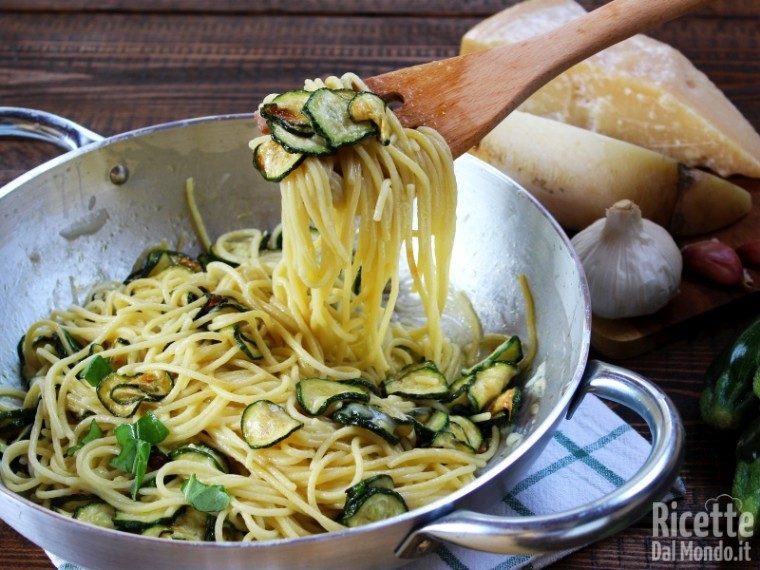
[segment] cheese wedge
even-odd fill
[[[752,204],[750,194],[742,188],[720,177],[702,170],[686,166],[660,153],[578,127],[520,111],[514,111],[495,127],[471,152],[505,173],[532,193],[565,229],[580,230],[605,215],[605,210],[619,200],[630,199],[640,207],[643,216],[663,226],[677,237],[707,233],[733,223],[748,213]]]
[[[666,154],[687,165],[706,167],[723,176],[738,174],[760,178],[760,135],[718,88],[681,53],[668,45],[643,35],[638,35],[605,50],[572,67],[545,86],[523,103],[521,110],[585,128]],[[502,11],[476,25],[462,37],[461,52],[467,53],[521,40],[543,33],[583,14],[585,10],[573,0],[526,0]]]

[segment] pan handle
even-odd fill
[[[52,143],[66,151],[75,150],[93,142],[102,141],[103,137],[74,122],[48,112],[25,108],[0,106],[0,137],[14,137],[41,140]]]
[[[568,413],[569,419],[587,392],[623,405],[638,413],[647,423],[651,432],[652,446],[649,456],[638,472],[626,483],[611,493],[589,504],[570,510],[550,515],[506,517],[487,515],[465,510],[454,511],[410,533],[396,550],[397,556],[404,558],[416,557],[433,551],[441,541],[487,552],[509,554],[531,554],[577,548],[612,535],[635,522],[651,510],[653,502],[665,495],[677,478],[683,456],[684,430],[676,408],[664,392],[641,376],[626,369],[597,361],[590,361]]]

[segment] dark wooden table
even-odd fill
[[[510,0],[387,0],[371,3],[348,0],[300,0],[296,2],[217,0],[0,0],[0,105],[33,107],[59,114],[106,135],[189,117],[252,111],[265,94],[299,86],[304,79],[352,70],[365,77],[395,68],[456,55],[462,34],[479,20],[514,2]],[[688,491],[679,504],[678,513],[704,511],[705,500],[730,491],[734,462],[730,443],[700,422],[697,404],[704,370],[717,351],[760,312],[759,296],[752,296],[695,322],[673,343],[620,363],[651,378],[668,392],[680,409],[688,435],[683,477]],[[649,34],[678,48],[714,81],[753,124],[760,130],[760,7],[755,0],[720,0],[694,14],[653,31]],[[652,560],[652,520],[646,518],[631,528],[583,549],[556,564],[557,568],[717,568],[723,564],[715,562]],[[0,144],[0,185],[60,152],[47,144],[2,140]],[[0,568],[47,569],[53,567],[43,552],[0,522]],[[760,567],[760,545],[744,567]],[[760,193],[760,181],[742,179],[739,184]],[[704,547],[718,544],[717,536],[698,541]],[[598,0],[581,0],[587,9],[602,3]]]

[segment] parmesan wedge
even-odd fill
[[[605,50],[572,67],[545,86],[523,103],[521,110],[585,128],[666,154],[687,165],[706,167],[723,176],[738,174],[760,178],[760,136],[722,92],[680,52],[666,44],[643,35],[638,35]],[[502,11],[476,25],[462,37],[461,52],[467,53],[521,40],[543,33],[583,14],[585,10],[573,0],[526,0]]]
[[[751,196],[746,190],[713,174],[683,165],[674,159],[648,149],[557,121],[514,110],[506,119],[496,126],[471,152],[505,173],[532,193],[564,228],[579,231],[605,215],[605,210],[619,200],[630,199],[640,207],[643,216],[663,226],[675,236],[686,236],[710,232],[733,223],[751,210]]]

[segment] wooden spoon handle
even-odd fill
[[[439,131],[448,142],[455,157],[463,154],[528,97],[552,79],[573,65],[602,50],[635,34],[681,16],[711,0],[614,0],[601,7],[548,32],[517,43],[500,46],[489,50],[406,68],[367,79],[368,87],[390,101],[401,101],[402,105],[396,112],[403,124],[408,127],[429,126]]]

